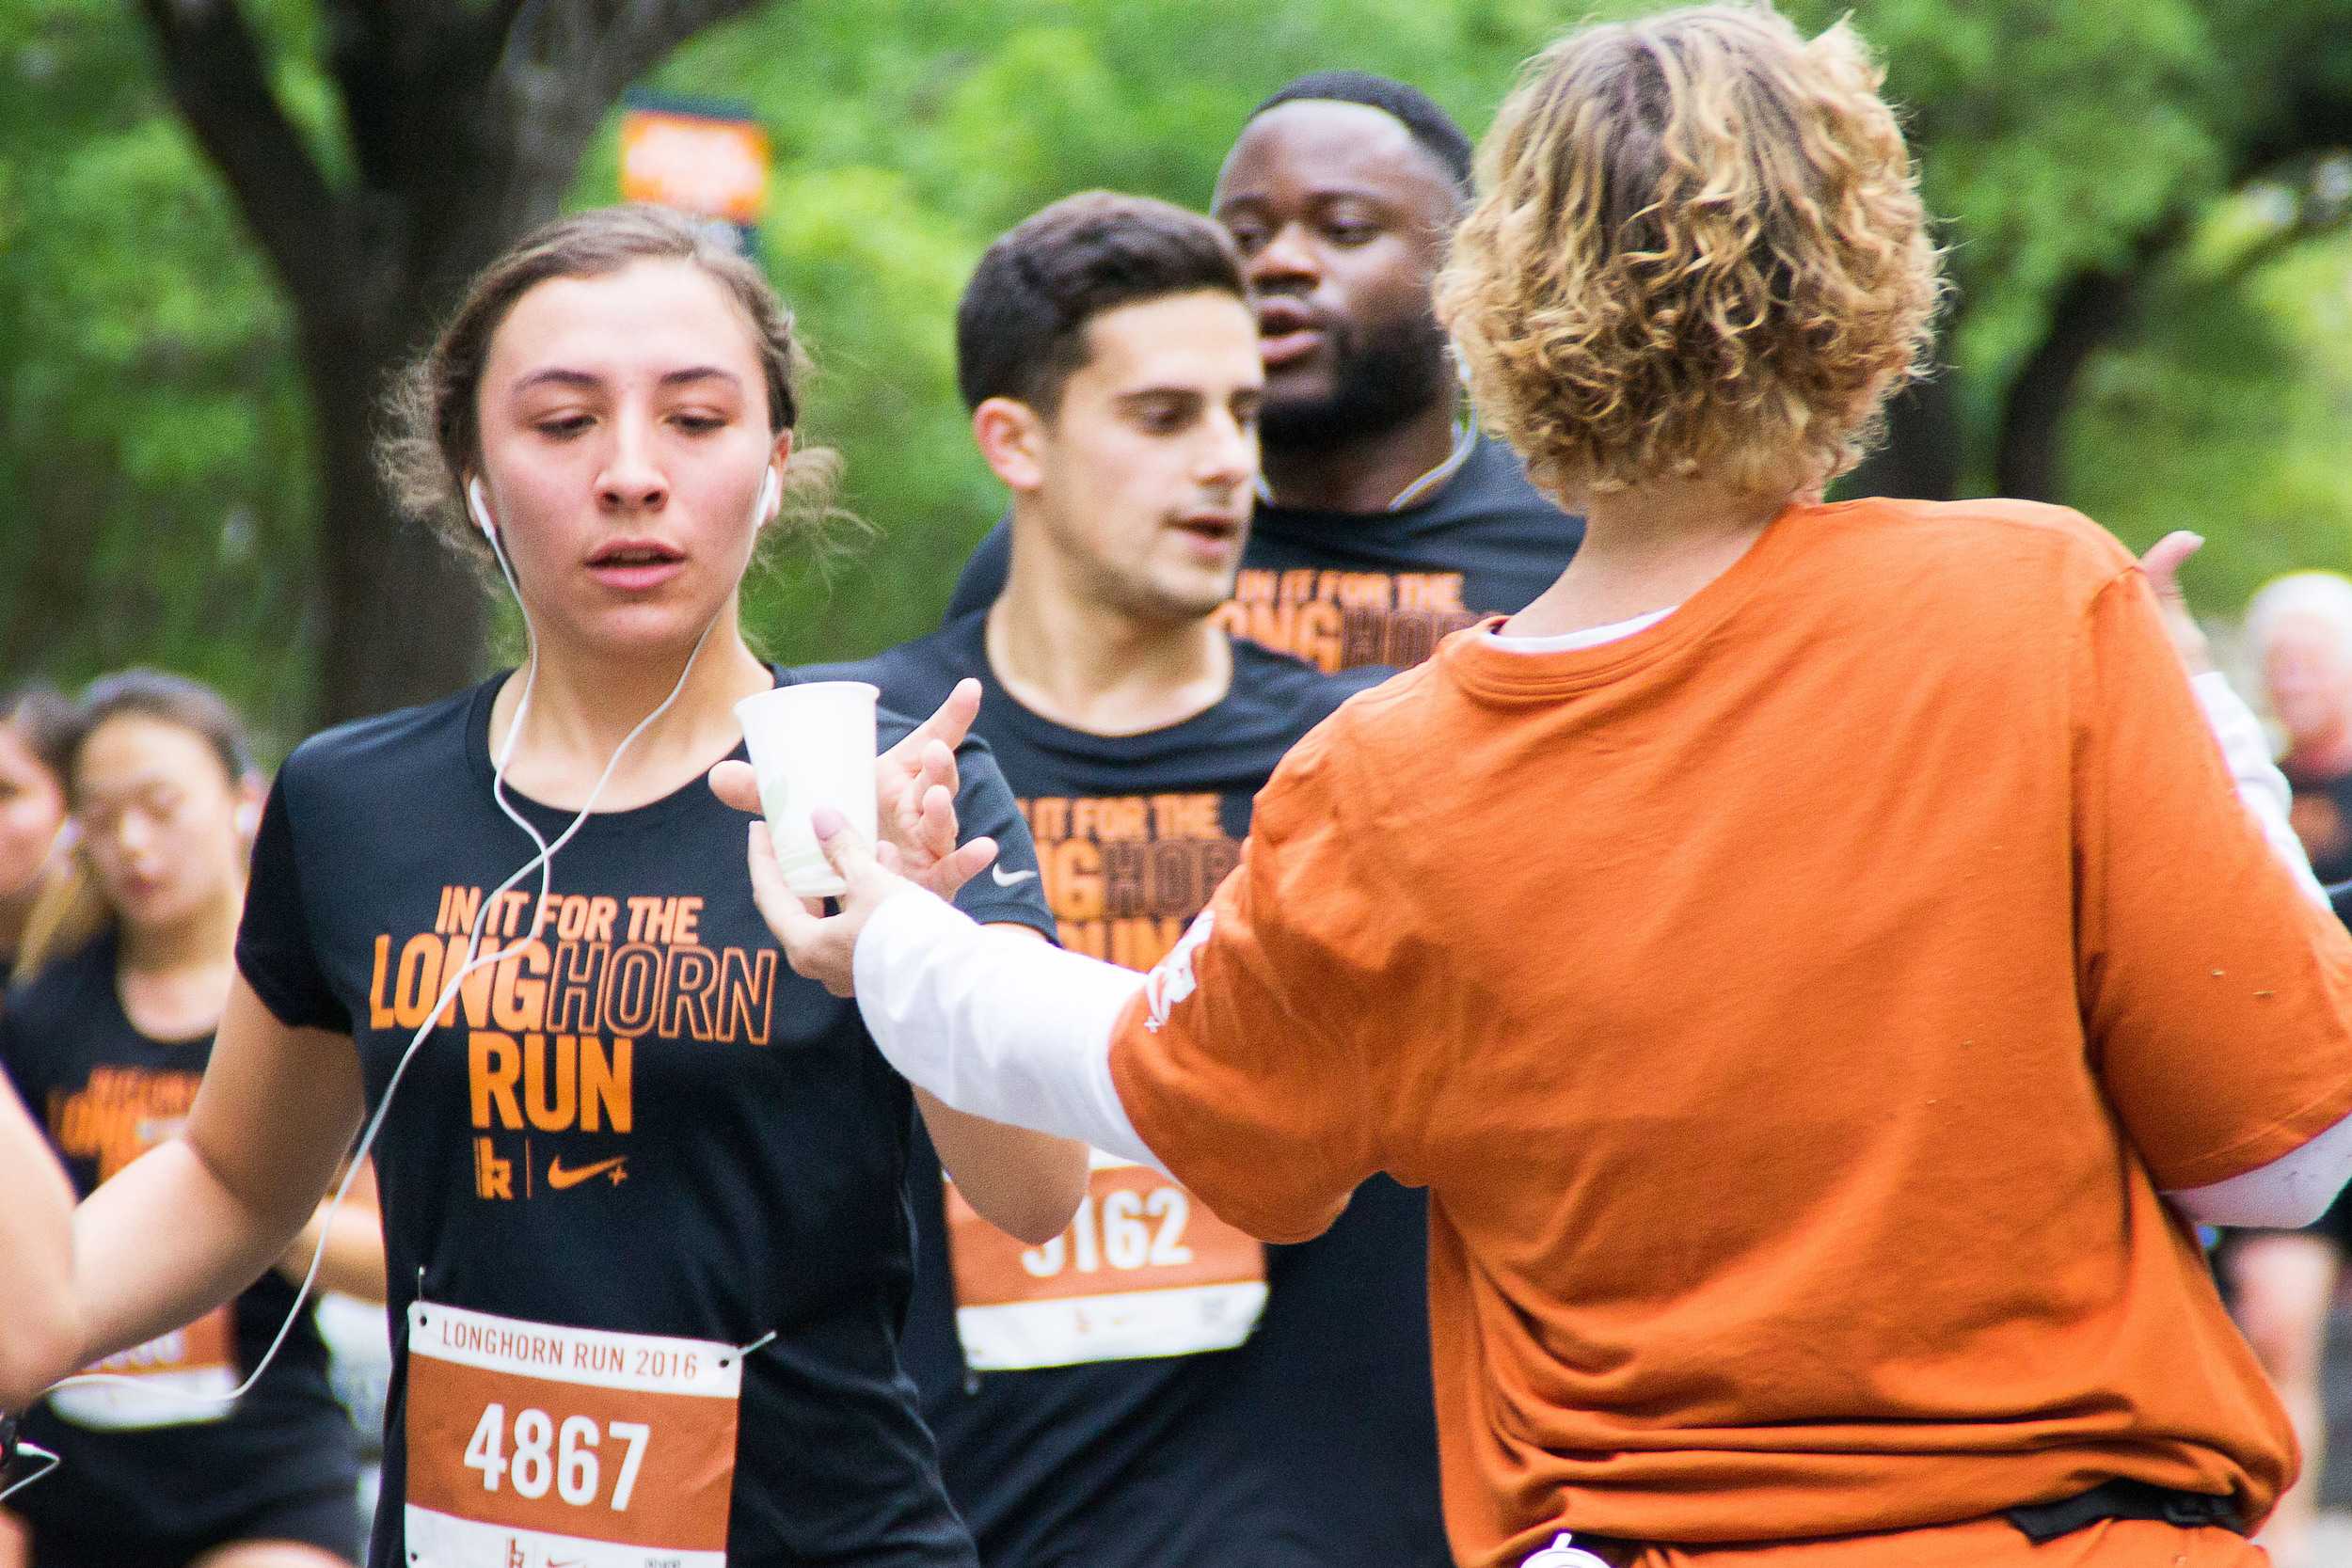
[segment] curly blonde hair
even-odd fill
[[[801,386],[809,365],[790,311],[759,271],[708,223],[659,206],[626,204],[586,211],[553,221],[525,236],[474,278],[461,302],[430,348],[403,370],[387,398],[375,450],[378,470],[396,502],[473,568],[494,593],[501,583],[491,548],[466,515],[463,482],[482,466],[477,396],[493,339],[516,303],[534,286],[552,279],[605,277],[644,260],[692,262],[720,285],[742,311],[762,368],[770,429],[777,433],[797,428]],[[763,546],[781,534],[822,546],[831,525],[856,521],[828,503],[838,475],[838,457],[829,449],[796,445],[784,472],[784,527],[764,531]]]
[[[1563,499],[1603,494],[1664,478],[1702,476],[1758,493],[1788,494],[1826,483],[1856,463],[1876,435],[1885,396],[1922,368],[1943,287],[1911,160],[1866,46],[1842,22],[1809,42],[1767,6],[1713,5],[1576,31],[1530,62],[1480,150],[1480,192],[1436,287],[1438,313],[1457,343],[1481,417],[1521,453],[1535,483]]]

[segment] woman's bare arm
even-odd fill
[[[1022,1129],[954,1110],[919,1087],[914,1091],[935,1148],[960,1192],[979,1214],[1000,1228],[1026,1243],[1040,1245],[1058,1235],[1069,1224],[1087,1188],[1089,1156],[1084,1143]],[[990,928],[1013,931],[1041,942],[1040,934],[1026,926],[1000,925]]]
[[[232,986],[211,1061],[183,1133],[134,1162],[82,1203],[72,1221],[76,1366],[140,1343],[186,1323],[246,1288],[281,1257],[315,1211],[358,1130],[365,1103],[358,1052],[349,1037],[281,1024],[239,977]]]
[[[72,1368],[73,1350],[72,1211],[73,1193],[40,1130],[11,1087],[0,1079],[0,1192],[8,1195],[0,1203],[0,1410],[22,1409],[60,1374],[57,1368]]]

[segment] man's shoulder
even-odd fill
[[[1562,517],[1574,517],[1533,483],[1518,454],[1506,443],[1482,431],[1475,436],[1457,473],[1431,498],[1433,505],[1447,505],[1467,516],[1480,516],[1502,520],[1533,520],[1555,525]]]
[[[1394,673],[1387,667],[1364,666],[1330,673],[1292,656],[1237,637],[1232,641],[1234,666],[1232,693],[1270,717],[1274,722],[1293,735],[1302,735],[1319,725],[1351,697],[1381,684]]]
[[[881,707],[919,718],[930,715],[965,675],[986,678],[984,655],[979,654],[978,626],[985,611],[952,621],[938,630],[862,659],[795,666],[787,673],[794,682],[863,681],[879,688]]]

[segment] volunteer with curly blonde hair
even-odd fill
[[[1067,954],[1031,955],[878,870],[834,821],[822,824],[853,890],[831,921],[782,896],[772,863],[752,867],[795,965],[857,995],[885,1053],[953,1104],[1064,1132],[1167,1169],[1227,1219],[1273,1241],[1313,1235],[1375,1169],[1430,1189],[1432,1352],[1449,1529],[1462,1563],[1822,1568],[2241,1568],[2264,1560],[2244,1539],[2294,1468],[2289,1427],[2211,1288],[2187,1215],[2229,1224],[2316,1212],[2352,1159],[2352,942],[2278,859],[2236,798],[2138,565],[2084,517],[2046,505],[1819,500],[1922,355],[1940,285],[1910,159],[1862,42],[1843,25],[1808,41],[1769,9],[1715,6],[1576,32],[1536,60],[1502,112],[1438,298],[1482,410],[1589,533],[1559,582],[1520,614],[1458,634],[1427,664],[1348,703],[1290,755],[1259,800],[1246,859],[1177,951],[1142,983]]]

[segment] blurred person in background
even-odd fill
[[[1266,374],[1260,501],[1231,601],[1217,612],[1226,630],[1329,670],[1419,663],[1443,636],[1492,612],[1518,610],[1550,583],[1574,553],[1581,525],[1530,485],[1517,455],[1466,417],[1461,384],[1431,302],[1431,285],[1470,190],[1470,143],[1458,125],[1419,88],[1364,72],[1327,71],[1298,78],[1253,110],[1220,170],[1211,210],[1241,249]],[[988,608],[1005,586],[1009,531],[1000,523],[968,562],[946,616],[951,621]]]
[[[261,787],[242,725],[225,700],[197,682],[153,671],[134,671],[97,681],[77,704],[65,764],[81,859],[104,909],[100,932],[76,948],[24,954],[26,974],[0,1024],[0,1068],[45,1122],[51,1143],[84,1195],[178,1132],[202,1078],[233,971],[233,944]],[[382,1241],[372,1212],[358,1206],[329,1219],[324,1209],[275,1269],[230,1304],[169,1335],[90,1368],[129,1381],[62,1386],[25,1415],[25,1435],[64,1461],[8,1504],[29,1528],[31,1568],[302,1568],[353,1560],[358,1545],[356,1433],[327,1386],[326,1350],[306,1314],[259,1383],[233,1403],[217,1398],[245,1380],[284,1326],[322,1231],[331,1237],[321,1276],[331,1288],[383,1297]]]
[[[2329,571],[2304,571],[2271,579],[2250,600],[2246,622],[2247,650],[2285,747],[2279,761],[2293,789],[2290,820],[2323,884],[2352,879],[2352,579]],[[2301,1231],[2239,1230],[2225,1235],[2217,1257],[2230,1289],[2232,1310],[2275,1385],[2303,1443],[2304,1469],[2265,1528],[2263,1539],[2281,1568],[2317,1568],[2311,1543],[2326,1468],[2328,1424],[2325,1403],[2326,1354],[2331,1311],[2338,1297],[2345,1254],[2352,1249],[2352,1202],[2340,1198],[2319,1224]]]
[[[1002,942],[882,869],[833,815],[818,824],[851,886],[835,917],[793,900],[755,842],[751,876],[795,967],[858,999],[887,1057],[974,1114],[1015,1117],[1167,1171],[1226,1219],[1269,1240],[1318,1233],[1373,1169],[1430,1188],[1432,1339],[1448,1530],[1467,1568],[2259,1568],[2248,1540],[2296,1470],[2293,1429],[2218,1300],[2191,1224],[2308,1224],[2352,1171],[2352,944],[2236,794],[2144,572],[2112,537],[2068,510],[2012,501],[1821,503],[1925,354],[1942,283],[1913,164],[1867,50],[1845,24],[1808,40],[1765,6],[1712,6],[1576,30],[1532,63],[1499,116],[1438,296],[1480,407],[1589,529],[1574,562],[1524,611],[1451,638],[1434,659],[1344,705],[1288,755],[1258,800],[1243,862],[1168,959],[1141,980],[1072,953]]]
[[[58,865],[68,819],[64,773],[66,750],[70,741],[71,705],[52,688],[39,683],[23,686],[0,699],[0,980],[13,970],[37,904]]]
[[[1229,596],[1248,527],[1264,376],[1235,249],[1218,225],[1161,201],[1095,192],[1056,202],[996,241],[976,268],[958,311],[959,380],[979,450],[1011,494],[1012,572],[995,604],[870,660],[802,672],[815,678],[871,680],[895,705],[924,711],[971,674],[984,686],[975,734],[987,740],[1029,820],[1063,945],[1140,971],[1160,960],[1239,857],[1254,797],[1284,752],[1345,698],[1386,674],[1370,667],[1333,675],[1227,633],[1215,612]],[[979,1221],[920,1149],[913,1172],[922,1252],[903,1351],[939,1439],[949,1490],[992,1568],[1073,1563],[1124,1568],[1192,1563],[1248,1568],[1434,1568],[1449,1561],[1439,1514],[1427,1346],[1425,1202],[1386,1177],[1373,1178],[1326,1235],[1299,1246],[1263,1248],[1152,1169],[1097,1152],[1090,1200],[1063,1237],[1027,1251]]]

